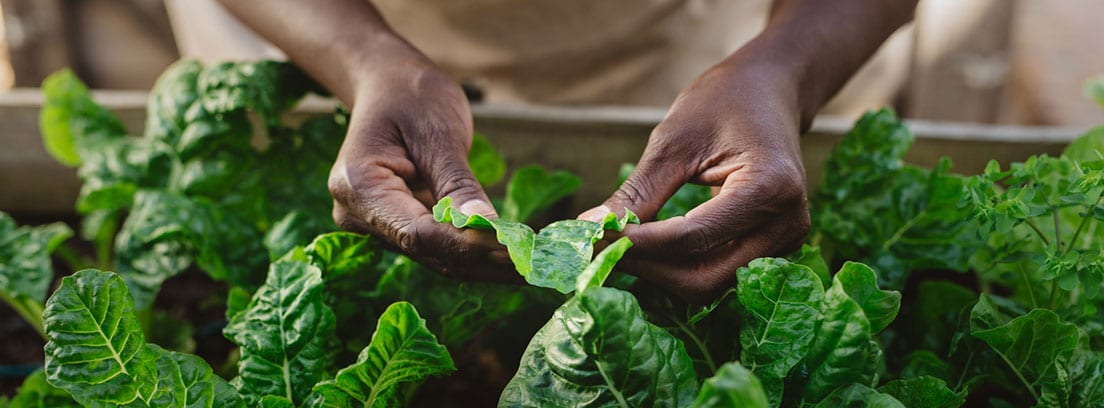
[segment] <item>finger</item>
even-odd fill
[[[640,163],[629,176],[603,204],[583,212],[578,218],[591,221],[598,222],[607,214],[611,212],[623,217],[625,209],[631,210],[643,220],[652,220],[663,205],[691,176],[679,159],[668,157],[661,157],[646,150]]]
[[[465,214],[478,214],[492,218],[497,218],[497,214],[484,190],[472,173],[467,159],[471,144],[472,130],[470,119],[457,112],[436,113],[425,112],[426,116],[407,128],[403,129],[404,135],[411,157],[419,173],[429,186],[435,201],[447,196],[452,198],[458,209]]]
[[[502,249],[492,235],[482,231],[460,230],[448,225],[436,222],[427,208],[414,197],[403,179],[391,169],[393,159],[366,157],[361,160],[369,165],[358,166],[353,170],[339,164],[331,174],[331,190],[337,202],[334,215],[337,222],[344,229],[371,234],[417,260],[439,264],[441,270],[467,264],[486,263],[489,252]]]
[[[803,238],[809,223],[802,181],[788,177],[749,171],[736,171],[729,174],[717,195],[690,211],[684,216],[627,227],[624,234],[630,238],[639,252],[652,253],[670,253],[684,255],[701,255],[712,251],[716,248],[768,223],[777,224],[785,227],[786,239]]]
[[[776,228],[755,233],[745,239],[727,243],[700,257],[682,258],[651,256],[642,256],[633,253],[637,248],[631,249],[628,255],[617,267],[637,275],[661,287],[667,288],[677,296],[688,302],[698,304],[709,303],[719,295],[736,284],[736,270],[748,264],[755,259],[766,256],[782,256],[796,249],[795,244],[777,239],[780,233]]]

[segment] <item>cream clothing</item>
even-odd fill
[[[460,81],[481,87],[488,103],[591,104],[665,106],[693,79],[758,33],[765,23],[770,0],[372,0],[391,26]],[[214,0],[167,0],[181,54],[209,61],[225,59],[272,58],[282,55],[226,13]],[[865,109],[889,103],[907,72],[906,63],[875,63],[873,69],[884,83],[864,86],[855,94]]]

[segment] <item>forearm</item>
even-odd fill
[[[287,53],[290,59],[306,71],[343,102],[352,106],[358,89],[375,68],[383,67],[383,62],[396,64],[429,62],[420,53],[394,33],[370,3],[365,0],[329,0],[325,1],[271,0],[260,2],[253,0],[218,0],[224,7],[259,34]]]
[[[729,59],[764,61],[773,69],[787,70],[791,78],[797,78],[798,107],[803,128],[807,126],[818,111],[870,57],[893,32],[912,19],[917,0],[776,0],[773,5],[767,27],[753,40]]]

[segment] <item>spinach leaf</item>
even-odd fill
[[[345,407],[351,406],[378,407],[391,407],[404,405],[405,389],[431,376],[445,374],[455,370],[452,359],[447,351],[426,327],[425,320],[420,317],[413,306],[405,302],[398,302],[389,307],[381,316],[370,345],[362,351],[355,364],[338,371],[334,380],[324,381],[314,387],[310,406]]]
[[[705,381],[693,406],[695,408],[721,408],[732,407],[765,408],[769,407],[767,395],[757,377],[749,370],[734,362],[723,364],[715,375]]]
[[[764,388],[771,401],[771,406],[777,406],[781,403],[783,387],[782,381],[809,351],[822,315],[819,309],[825,292],[818,277],[807,267],[776,258],[760,258],[737,270],[738,283],[737,288],[738,299],[744,310],[744,324],[740,332],[741,360],[762,380]]]
[[[984,294],[970,315],[971,335],[987,343],[1000,357],[1007,367],[1040,406],[1066,405],[1071,391],[1067,366],[1079,340],[1079,334],[1076,326],[1062,321],[1054,312],[1044,309],[1035,309],[1025,315],[1012,318],[1003,312],[991,297]]]
[[[562,171],[546,172],[541,166],[533,165],[521,168],[515,171],[507,185],[506,192],[499,215],[502,220],[514,222],[525,222],[535,214],[544,210],[575,191],[581,183],[580,179],[568,172]]]
[[[859,383],[853,383],[844,387],[837,389],[814,407],[819,408],[905,408],[905,405],[890,395],[879,392]]]
[[[225,336],[241,348],[241,360],[238,367],[239,376],[235,384],[249,405],[256,405],[264,395],[282,396],[300,404],[307,397],[313,385],[327,376],[327,371],[336,351],[333,347],[335,323],[334,314],[323,300],[321,271],[317,268],[300,261],[279,261],[271,265],[266,283],[254,294],[247,308],[233,316],[224,331]]]
[[[962,406],[965,402],[965,392],[959,393],[952,391],[942,379],[928,376],[921,376],[912,378],[891,381],[878,388],[879,392],[890,395],[898,400],[907,408],[956,408]]]
[[[556,311],[546,325],[533,337],[522,359],[521,366],[503,393],[499,405],[504,407],[569,406],[660,406],[683,407],[693,404],[698,384],[692,363],[681,342],[662,329],[647,322],[635,298],[629,293],[610,288],[594,287],[575,295]]]
[[[570,293],[574,288],[578,277],[591,261],[594,243],[603,236],[604,229],[623,230],[627,223],[639,221],[630,210],[621,220],[611,213],[600,223],[581,220],[565,220],[554,222],[536,233],[527,225],[503,219],[488,219],[477,214],[469,216],[452,207],[451,197],[444,197],[433,207],[434,217],[438,222],[451,223],[458,228],[474,228],[495,231],[498,241],[507,247],[510,257],[518,271],[531,285],[552,288],[562,293]]]
[[[63,279],[61,287],[50,297],[44,313],[48,342],[46,346],[46,379],[52,384],[64,389],[85,406],[121,406],[176,407],[211,406],[244,407],[241,398],[226,381],[214,375],[210,367],[201,358],[164,350],[154,344],[146,344],[135,313],[133,302],[122,279],[113,273],[87,269]]]
[[[473,174],[477,180],[482,186],[487,187],[495,185],[505,176],[506,168],[506,163],[504,159],[485,137],[477,133],[473,135],[472,147],[469,152],[468,159]]]
[[[43,333],[41,313],[45,296],[53,279],[53,267],[50,256],[60,245],[72,235],[72,231],[64,224],[58,223],[35,227],[18,227],[13,219],[0,211],[0,298],[8,304],[41,334]]]
[[[40,117],[40,127],[47,152],[61,163],[72,167],[80,164],[83,156],[79,153],[83,146],[89,146],[126,135],[126,131],[118,117],[93,101],[87,88],[70,70],[63,70],[48,77],[42,85],[45,98]]]

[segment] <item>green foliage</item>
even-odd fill
[[[43,333],[42,318],[43,302],[53,278],[53,268],[50,256],[60,245],[72,235],[72,231],[64,224],[58,223],[35,227],[17,227],[15,221],[5,213],[0,212],[0,298],[11,307],[40,333]]]
[[[557,310],[549,321],[532,339],[522,359],[520,368],[503,393],[499,405],[505,407],[580,406],[662,406],[685,407],[693,403],[698,386],[692,363],[681,342],[662,329],[647,322],[636,300],[631,294],[615,288],[590,288],[573,297]]]
[[[547,172],[539,166],[533,165],[518,169],[511,178],[506,187],[506,193],[499,216],[503,221],[520,222],[527,221],[535,214],[545,210],[563,198],[574,192],[581,183],[580,179],[565,171]]]
[[[630,210],[621,220],[611,213],[600,223],[581,220],[563,220],[555,222],[536,232],[523,223],[499,219],[489,219],[477,214],[469,216],[452,207],[451,197],[444,197],[433,209],[434,217],[438,222],[451,223],[458,228],[471,228],[495,231],[498,241],[506,247],[518,273],[532,285],[551,288],[563,293],[568,293],[575,289],[577,278],[591,261],[595,242],[602,238],[605,229],[620,231],[629,223],[639,222]]]
[[[235,390],[224,380],[214,375],[210,367],[200,358],[166,350],[146,342],[135,315],[133,302],[122,279],[113,273],[87,269],[63,279],[61,287],[52,295],[46,306],[44,317],[47,337],[45,371],[49,383],[65,390],[84,406],[186,407],[201,406],[245,406]]]
[[[342,407],[354,406],[375,407],[391,407],[404,405],[405,388],[430,376],[446,374],[456,369],[447,351],[427,328],[424,321],[410,303],[400,302],[392,305],[381,315],[375,334],[370,345],[362,351],[355,364],[338,371],[334,380],[321,382],[314,387],[311,406]]]
[[[965,402],[965,393],[956,393],[949,389],[946,383],[941,379],[928,376],[921,376],[912,378],[891,381],[878,388],[879,392],[890,395],[895,398],[908,408],[958,408]]]
[[[54,387],[47,382],[44,371],[37,370],[27,377],[19,388],[17,392],[6,407],[11,408],[75,408],[80,406],[67,391]],[[0,406],[4,406],[1,402]]]
[[[487,139],[480,134],[476,133],[473,137],[472,146],[469,152],[468,161],[473,173],[477,180],[482,186],[487,187],[493,186],[502,180],[506,172],[506,163],[502,156],[497,152]]]
[[[334,338],[335,318],[333,312],[323,301],[321,270],[311,265],[295,261],[278,261],[271,266],[266,282],[255,294],[247,307],[232,317],[223,334],[242,349],[238,370],[239,376],[235,384],[250,405],[254,405],[265,395],[281,396],[297,403],[304,401],[315,383],[325,378],[334,357]]]
[[[698,408],[720,408],[731,407],[766,408],[770,406],[765,392],[761,383],[751,371],[734,362],[730,362],[722,366],[715,375],[704,382],[693,407]]]

